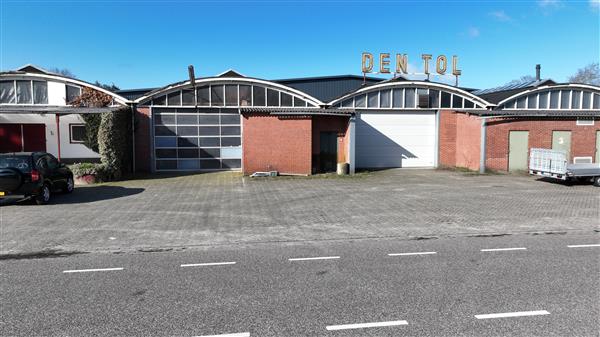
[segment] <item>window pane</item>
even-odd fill
[[[581,91],[573,91],[572,94],[573,97],[572,98],[571,109],[580,109],[581,97]]]
[[[367,106],[370,108],[378,108],[378,93],[376,90],[375,92],[371,92],[367,94],[368,96]]]
[[[192,90],[182,90],[182,105],[187,106],[191,106],[195,105],[195,98],[194,91]]]
[[[228,124],[232,124],[239,125],[240,123],[240,115],[221,115],[221,124],[227,125]]]
[[[241,168],[241,160],[239,159],[225,159],[221,162],[223,162],[223,168],[236,169]]]
[[[156,137],[155,140],[155,146],[158,147],[175,147],[177,144],[177,142],[175,137]]]
[[[203,169],[220,169],[221,167],[221,162],[218,160],[210,159],[206,159],[208,160],[201,160],[200,163],[200,168]]]
[[[219,123],[219,116],[217,115],[199,115],[199,124],[210,125],[218,125]]]
[[[70,138],[71,142],[83,142],[85,139],[85,125],[83,124],[81,125],[71,125],[70,128]]]
[[[154,121],[155,125],[174,124],[175,124],[175,115],[168,115],[156,114],[154,117]]]
[[[284,107],[291,107],[292,105],[292,96],[288,94],[282,92],[281,95],[281,106]]]
[[[168,94],[167,102],[169,106],[177,106],[181,105],[181,96],[179,91],[178,91]]]
[[[550,108],[553,109],[558,109],[559,105],[559,96],[560,92],[558,91],[551,91],[550,94]]]
[[[387,108],[391,107],[391,90],[383,90],[381,91],[380,92],[380,107],[383,108]]]
[[[414,108],[415,106],[415,89],[411,88],[407,88],[405,89],[404,106],[406,108]]]
[[[177,126],[177,135],[182,136],[197,136],[198,134],[198,127],[196,126]]]
[[[441,93],[441,107],[444,108],[450,108],[451,102],[451,94],[443,91]]]
[[[348,99],[347,99],[342,102],[342,107],[348,108],[352,108],[354,103],[354,99],[352,98]]]
[[[175,160],[157,160],[156,163],[156,169],[159,170],[173,170],[177,168],[177,161]]]
[[[196,137],[178,137],[177,139],[177,143],[178,147],[198,147],[198,138]]]
[[[275,90],[267,88],[267,106],[279,106],[279,92]]]
[[[402,108],[403,106],[403,89],[394,89],[393,92],[393,100],[392,104],[394,108]]]
[[[187,159],[189,160],[179,160],[177,161],[178,165],[178,169],[183,170],[195,170],[200,169],[200,161],[198,160],[191,160]]]
[[[429,107],[432,108],[439,108],[439,91],[431,89],[429,91]]]
[[[294,97],[294,107],[305,107],[307,102],[297,97]]]
[[[153,99],[153,105],[157,105],[162,106],[166,105],[166,96],[161,96]]]
[[[459,96],[455,95],[453,95],[452,107],[455,108],[462,108],[463,100],[463,98]]]
[[[207,149],[201,148],[200,151],[200,158],[219,158],[220,156],[220,149],[216,148],[205,148]]]
[[[474,102],[470,100],[465,99],[464,102],[464,108],[474,108],[475,106]]]
[[[543,92],[539,93],[539,99],[538,108],[541,109],[547,109],[548,107],[548,102],[549,92],[545,91],[547,92]]]
[[[177,150],[175,149],[156,149],[155,154],[156,158],[177,158]]]
[[[170,136],[175,135],[176,127],[174,126],[155,126],[155,136]]]
[[[229,106],[235,106],[238,104],[238,100],[237,85],[225,85],[225,93],[226,105]]]
[[[67,85],[66,86],[66,103],[69,104],[75,100],[75,99],[81,95],[81,88],[75,86]]]
[[[254,106],[265,106],[266,101],[265,96],[265,88],[263,87],[257,86],[253,86],[253,100]]]
[[[239,96],[240,94],[239,101],[239,106],[250,106],[252,105],[251,94],[251,86],[247,85],[239,85]]]
[[[1,82],[0,83],[0,103],[13,104],[15,103],[15,92],[14,81],[3,81]]]
[[[527,104],[527,108],[530,109],[536,109],[537,107],[537,94],[530,94],[532,95],[528,95]]]
[[[362,94],[355,97],[355,107],[365,107],[366,103],[366,99],[365,94]]]
[[[198,149],[192,148],[188,149],[179,149],[177,150],[179,159],[180,158],[199,158],[199,154]]]
[[[600,95],[596,94],[594,94],[593,105],[593,109],[600,109]]]
[[[591,92],[583,92],[583,98],[582,105],[582,109],[590,109],[591,107]]]
[[[427,89],[421,88],[417,88],[416,90],[416,94],[415,99],[416,97],[416,103],[417,107],[422,108],[429,108],[429,100],[428,93]]]
[[[216,137],[203,137],[199,138],[199,143],[201,147],[216,147],[220,146],[220,138]]]
[[[16,82],[17,88],[16,86],[17,99],[17,103],[22,104],[32,104],[32,102],[31,81],[18,81]]]
[[[209,104],[209,88],[207,85],[206,87],[202,87],[197,89],[197,93],[198,105],[203,106],[208,106]]]
[[[219,127],[217,126],[200,126],[199,129],[199,135],[202,136],[218,136],[219,134]]]
[[[571,96],[570,91],[564,90],[562,90],[561,93],[561,109],[568,109],[570,105],[570,98]]]
[[[232,136],[236,136],[240,135],[240,127],[238,126],[222,126],[221,129],[221,135]]]
[[[222,138],[221,139],[221,146],[225,147],[234,146],[240,146],[241,144],[241,138],[239,137],[224,137]]]
[[[223,94],[224,89],[223,85],[213,85],[215,86],[211,86],[211,105],[214,106],[223,106],[224,102],[223,98],[224,96],[224,92]]]
[[[526,97],[522,97],[517,99],[517,108],[520,109],[524,109],[526,106]]]
[[[242,157],[242,148],[240,147],[230,147],[226,148],[222,148],[221,151],[221,157],[224,158],[229,158],[238,159]]]
[[[47,86],[47,82],[45,81],[33,81],[33,94],[34,104],[47,104],[48,102]]]

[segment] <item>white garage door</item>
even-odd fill
[[[386,113],[382,112],[375,113],[363,112],[358,115],[356,122],[356,168],[419,167],[434,167],[436,122],[435,113],[429,112]]]

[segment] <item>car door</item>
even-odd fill
[[[61,188],[63,184],[66,184],[67,177],[61,172],[61,166],[59,162],[55,157],[50,154],[46,154],[45,156],[47,164],[47,173],[45,174],[45,178],[51,180],[52,188]]]

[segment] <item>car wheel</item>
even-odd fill
[[[50,199],[50,189],[48,185],[43,185],[40,195],[36,196],[35,199],[35,200],[38,205],[44,205],[48,203]]]
[[[595,177],[593,178],[594,184],[594,186],[599,187],[600,187],[600,176]]]
[[[74,182],[73,177],[68,177],[66,182],[66,186],[64,190],[65,193],[72,193],[74,190]]]

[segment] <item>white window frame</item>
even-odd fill
[[[594,126],[595,124],[595,120],[593,119],[585,119],[577,118],[576,123],[576,125],[581,126]]]
[[[69,137],[70,143],[75,144],[82,144],[86,141],[82,140],[81,141],[75,140],[73,138],[73,126],[83,126],[85,129],[85,124],[83,123],[71,123],[73,124],[69,124]]]
[[[580,163],[593,163],[593,157],[591,156],[583,156],[581,157],[574,157],[573,159],[573,163],[577,163],[578,160],[584,160],[586,161]]]

